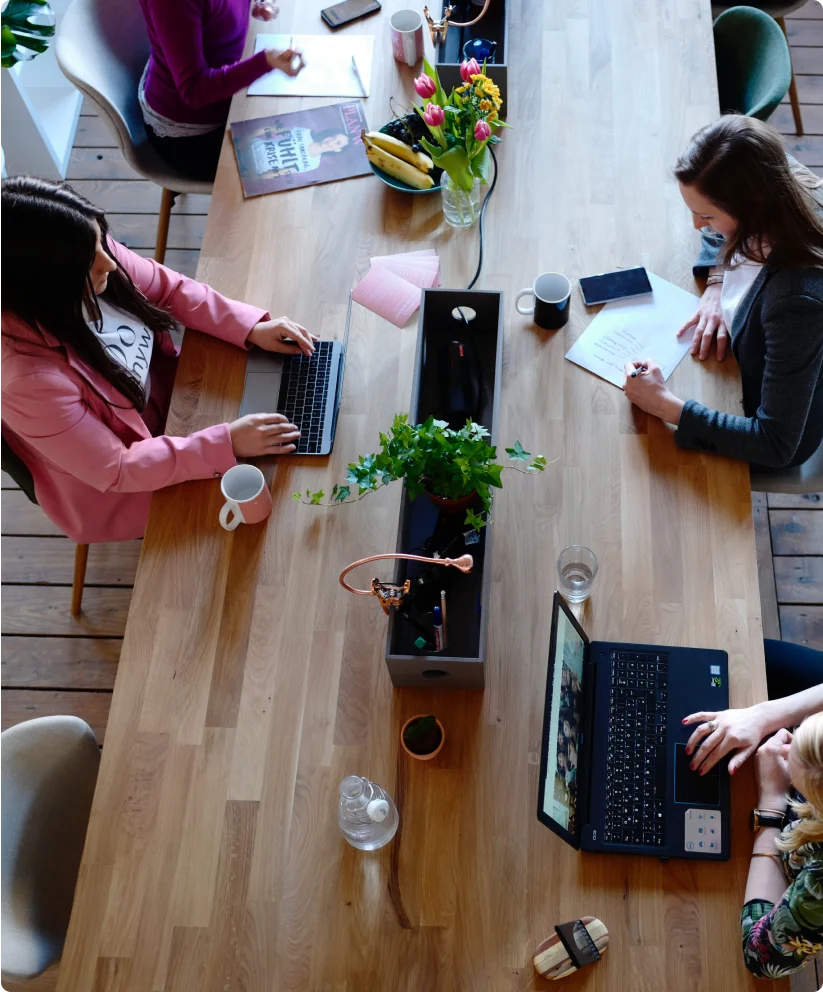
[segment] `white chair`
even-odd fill
[[[158,224],[155,258],[160,262],[164,261],[171,210],[178,193],[211,193],[213,184],[182,176],[163,161],[149,143],[138,99],[138,85],[149,55],[149,43],[143,15],[137,0],[73,0],[63,17],[55,48],[58,63],[62,71],[75,86],[98,105],[102,117],[113,129],[123,156],[137,173],[164,188]]]
[[[83,720],[72,716],[53,716],[26,721],[0,734],[0,761],[2,784],[2,979],[9,981],[25,981],[41,974],[62,956],[99,767],[99,748],[93,731]]]

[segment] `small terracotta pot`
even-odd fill
[[[456,515],[464,513],[470,508],[480,501],[475,490],[466,496],[458,499],[451,499],[435,495],[426,489],[426,494],[429,498],[437,507],[442,514],[447,515]]]
[[[400,736],[400,740],[402,748],[411,758],[421,761],[427,761],[433,758],[439,753],[443,746],[446,737],[444,728],[441,722],[436,718],[436,722],[441,734],[441,739],[439,744],[435,750],[427,754],[417,754],[411,751],[405,744],[405,733],[410,724],[428,715],[429,714],[418,714],[408,719],[404,724],[401,730]]]

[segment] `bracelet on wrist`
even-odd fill
[[[724,283],[724,278],[721,274],[717,276],[709,276],[706,281],[706,285],[707,287]]]

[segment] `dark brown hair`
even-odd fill
[[[104,213],[68,185],[22,176],[4,180],[0,189],[0,218],[3,230],[1,264],[3,307],[33,328],[42,327],[64,344],[70,346],[139,410],[145,405],[145,392],[136,375],[112,358],[87,322],[89,314],[99,330],[103,318],[89,277],[96,250],[96,234],[92,221],[99,226],[103,248],[113,258],[107,239],[108,227]],[[154,333],[171,329],[175,322],[168,313],[148,301],[118,262],[101,299],[137,318]]]
[[[730,114],[723,116],[696,133],[674,168],[674,177],[685,186],[692,186],[738,222],[738,229],[734,237],[727,241],[726,260],[738,255],[757,263],[767,262],[774,267],[823,266],[823,219],[815,192],[822,182],[803,166],[789,162],[779,133],[766,123],[743,115]]]

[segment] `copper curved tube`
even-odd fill
[[[485,0],[484,5],[479,15],[474,20],[467,22],[457,22],[449,21],[450,26],[455,27],[465,27],[472,26],[480,21],[485,14],[490,4],[491,0]]]
[[[346,575],[354,569],[372,561],[391,559],[401,559],[445,566],[453,566],[465,573],[471,572],[473,565],[472,555],[466,554],[456,559],[444,558],[434,558],[423,556],[395,553],[397,554],[383,554],[367,557],[354,562],[344,568],[339,575],[339,581],[342,587],[352,593],[359,595],[374,595],[372,588],[367,590],[355,588],[344,581]]]

